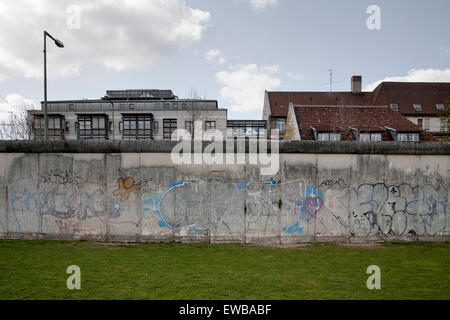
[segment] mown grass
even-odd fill
[[[161,244],[112,245],[88,242],[69,242],[0,240],[0,299],[201,299],[266,299],[270,300],[299,299],[450,299],[449,276],[450,264],[449,243],[384,244],[371,248],[346,247],[334,244],[314,244],[304,247],[287,249],[233,244],[228,245],[184,244],[171,243]],[[68,290],[66,286],[66,268],[71,265],[78,265],[81,269],[81,290]],[[368,290],[366,286],[367,275],[366,270],[369,265],[378,265],[381,269],[381,290]]]

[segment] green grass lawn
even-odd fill
[[[287,249],[246,245],[170,244],[158,244],[113,245],[104,243],[0,240],[0,299],[220,299],[266,299],[270,300],[289,299],[450,299],[450,243],[382,244],[371,248],[349,247],[333,244],[317,244]],[[78,265],[81,269],[81,290],[68,290],[66,286],[66,268],[71,265]],[[378,265],[381,269],[381,290],[368,290],[366,286],[367,275],[366,270],[369,265]]]

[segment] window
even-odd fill
[[[216,129],[216,121],[205,121],[205,129],[207,130],[211,130]]]
[[[192,134],[193,130],[193,121],[185,121],[185,130],[186,130]]]
[[[123,140],[153,140],[153,132],[152,128],[153,116],[151,115],[123,115]]]
[[[282,119],[281,121],[278,121],[277,124],[277,128],[279,131],[280,132],[285,132],[286,126],[285,128],[285,123]]]
[[[135,105],[133,104],[129,104],[129,109],[135,109]]]
[[[359,137],[359,141],[364,142],[370,142],[368,141],[378,142],[382,141],[382,134],[380,133],[360,133]]]
[[[442,111],[445,110],[445,106],[442,104],[436,104],[436,107],[438,111]]]
[[[163,106],[166,110],[167,109],[170,107],[170,104],[168,103],[164,103]]]
[[[154,123],[154,132],[158,132],[159,130],[159,122],[155,121],[154,121],[153,125]]]
[[[341,139],[341,134],[337,133],[319,133],[318,136],[318,141],[340,141]]]
[[[447,120],[445,119],[441,119],[440,122],[440,131],[442,132],[446,132],[447,130]]]
[[[425,119],[425,122],[424,129],[428,131],[430,130],[430,119]]]
[[[390,104],[391,108],[396,111],[400,110],[399,109],[398,104]]]
[[[171,140],[172,136],[172,134],[177,128],[177,119],[164,119],[163,122],[163,136],[164,140]]]
[[[397,141],[402,142],[414,142],[419,141],[419,133],[399,133],[397,136]]]
[[[419,104],[413,104],[414,109],[419,112],[423,111],[422,110],[422,106]]]
[[[265,136],[266,122],[261,120],[227,120],[227,128],[231,130],[233,135],[238,136],[254,136],[261,137]]]
[[[49,114],[48,118],[48,138],[51,140],[55,140],[64,139],[64,135],[65,125],[64,118],[60,116],[50,116]],[[44,136],[45,124],[43,116],[35,116],[33,124],[33,132],[35,140],[43,140]]]
[[[419,125],[422,129],[423,127],[423,119],[418,119],[418,127]]]
[[[77,136],[81,139],[87,139],[104,140],[108,138],[107,129],[108,117],[105,115],[79,115],[78,118],[78,125]]]

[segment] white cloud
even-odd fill
[[[227,60],[221,51],[217,49],[212,49],[207,52],[206,57],[205,57],[208,62],[213,63],[217,63],[221,65],[225,64]]]
[[[286,74],[288,78],[295,80],[304,80],[304,76],[301,74],[292,73],[288,73]]]
[[[139,69],[151,67],[169,55],[188,45],[200,40],[210,18],[209,12],[189,7],[184,0],[80,0],[75,2],[80,11],[80,29],[69,28],[73,20],[74,11],[67,9],[73,5],[73,0],[21,0],[2,0],[0,8],[1,13],[0,28],[0,80],[13,76],[42,77],[43,73],[42,53],[43,47],[43,30],[46,30],[65,44],[65,49],[58,49],[48,38],[48,75],[54,77],[70,76],[78,74],[83,62],[97,62],[118,71],[128,69]]]
[[[264,94],[265,90],[272,90],[280,87],[281,83],[280,79],[275,76],[279,71],[279,66],[275,65],[260,67],[254,64],[236,66],[231,70],[218,72],[215,76],[218,82],[223,86],[220,91],[220,97],[228,102],[230,110],[234,112],[245,112],[260,111],[263,106]]]
[[[406,76],[402,76],[388,77],[368,85],[364,89],[364,91],[372,91],[382,82],[388,81],[393,82],[450,82],[450,69],[446,69],[442,70],[438,69],[411,69]]]
[[[0,97],[0,122],[9,119],[11,113],[16,113],[31,109],[37,109],[36,103],[32,100],[24,97],[16,93],[7,95],[4,99]]]
[[[267,6],[272,5],[276,5],[278,2],[278,0],[250,0],[250,3],[254,10],[260,11],[264,10]]]

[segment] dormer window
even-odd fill
[[[318,141],[340,141],[341,139],[341,134],[337,133],[318,133]]]
[[[422,111],[422,107],[421,104],[413,104],[414,109],[418,112],[421,112]]]
[[[397,137],[397,141],[402,142],[417,142],[420,140],[419,137],[419,133],[398,133]]]
[[[378,142],[382,141],[382,134],[380,133],[360,133],[359,136],[359,141],[363,142],[367,142],[371,141]]]
[[[391,108],[396,111],[400,110],[399,109],[398,104],[390,104]]]
[[[444,104],[436,104],[436,107],[438,111],[442,111],[446,109],[445,108]]]

